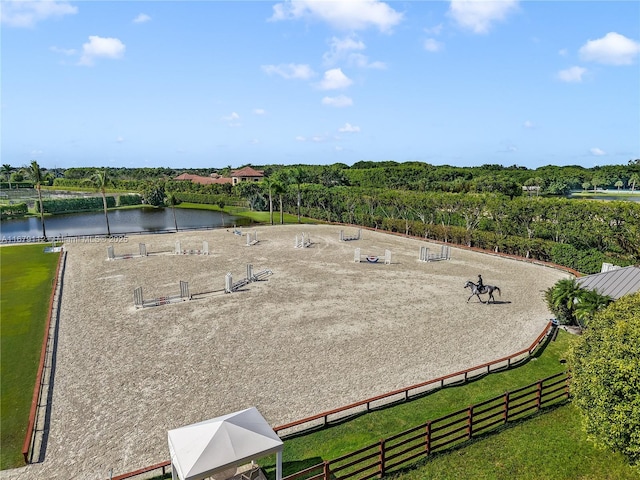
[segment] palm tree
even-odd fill
[[[9,185],[9,189],[11,189],[11,182],[10,184],[11,174],[13,170],[13,169],[10,164],[3,164],[1,168],[2,172],[5,176]]]
[[[175,206],[179,203],[177,198],[176,197],[175,192],[170,192],[167,196],[166,202],[171,206],[173,215],[175,229],[177,233],[178,232],[177,219],[176,220]]]
[[[575,323],[575,308],[582,291],[579,285],[575,279],[564,279],[557,282],[552,289],[550,298],[552,306],[559,311],[566,311],[568,319],[571,323]]]
[[[305,176],[304,170],[300,167],[296,167],[289,171],[289,177],[292,183],[296,184],[297,194],[297,217],[298,223],[301,223],[300,209],[301,207],[301,184],[303,183]]]
[[[593,317],[596,312],[608,306],[612,299],[611,297],[599,294],[597,291],[591,290],[582,290],[577,299],[575,306],[575,313],[576,317],[580,322],[582,326],[586,325]]]
[[[108,175],[108,170],[105,168],[101,170],[96,170],[90,178],[91,183],[93,184],[96,189],[100,191],[102,196],[103,202],[104,213],[106,222],[107,230],[107,235],[111,237],[108,215],[106,196],[106,187],[112,183]]]
[[[44,217],[43,204],[41,190],[41,186],[43,179],[43,174],[41,169],[37,161],[33,160],[30,165],[29,170],[29,174],[35,184],[35,187],[38,193],[40,215],[43,235],[45,242],[47,240]]]
[[[269,212],[270,224],[274,226],[273,215],[273,194],[276,187],[277,182],[272,178],[266,177],[261,181],[263,189],[267,190],[269,201]]]
[[[637,183],[640,183],[640,174],[636,173],[632,173],[634,174],[631,174],[628,182],[631,186],[632,187],[631,190],[634,191]]]

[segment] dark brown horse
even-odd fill
[[[480,299],[480,294],[488,294],[489,297],[486,303],[490,303],[491,299],[495,304],[495,299],[493,295],[493,291],[497,291],[500,296],[501,294],[499,287],[491,285],[484,285],[480,288],[472,281],[468,280],[463,288],[470,288],[472,292],[467,301],[469,301],[475,294],[478,298],[481,303],[485,303]]]

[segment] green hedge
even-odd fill
[[[7,218],[24,216],[28,212],[28,208],[26,203],[16,203],[18,204],[6,205],[0,205],[0,218],[4,219]]]
[[[175,192],[176,199],[180,202],[217,205],[221,208],[227,205],[233,205],[244,206],[246,202],[240,198],[219,194],[204,194],[185,192]]]
[[[118,206],[138,205],[142,204],[142,197],[139,195],[135,194],[131,194],[129,195],[120,195],[117,202]]]
[[[11,190],[21,188],[34,188],[34,186],[33,182],[28,181],[16,182],[12,182],[9,184],[9,182],[3,181],[4,182],[0,182],[0,189],[9,189],[9,185],[12,185],[11,186]]]
[[[103,202],[102,197],[82,197],[80,198],[45,200],[43,202],[43,209],[45,213],[66,213],[82,211],[88,211],[103,210]],[[108,208],[114,208],[116,204],[115,198],[107,195],[106,199]],[[35,202],[36,212],[39,212],[39,202]]]

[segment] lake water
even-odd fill
[[[175,231],[175,227],[172,208],[135,208],[137,209],[114,210],[108,212],[111,235],[141,233],[157,233],[165,231]],[[91,212],[60,215],[45,217],[45,225],[47,237],[51,239],[56,237],[106,235],[107,231],[103,212]],[[179,230],[202,228],[208,228],[231,227],[235,224],[242,224],[247,223],[247,218],[240,218],[217,211],[184,209],[175,209],[177,225]],[[29,217],[31,218],[5,220],[0,223],[0,238],[3,243],[21,241],[36,241],[42,234],[40,217]]]

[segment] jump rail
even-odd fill
[[[31,448],[33,440],[36,413],[41,396],[42,384],[42,379],[47,352],[47,347],[50,337],[49,332],[54,309],[56,293],[59,285],[61,269],[66,259],[66,251],[63,250],[62,254],[59,256],[50,299],[47,318],[45,326],[45,333],[41,350],[40,361],[38,367],[34,390],[25,438],[23,445],[22,452],[24,458],[25,464],[29,464],[29,452]]]

